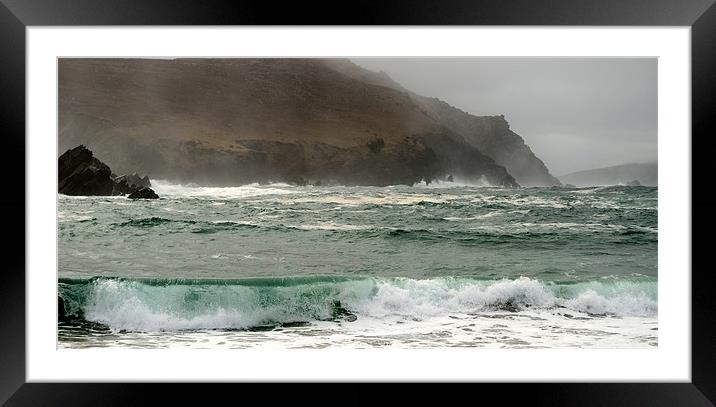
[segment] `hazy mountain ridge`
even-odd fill
[[[511,130],[503,115],[495,116],[475,116],[451,105],[437,98],[419,95],[404,88],[383,72],[376,72],[363,68],[348,60],[329,60],[328,66],[342,73],[367,83],[383,86],[405,92],[418,104],[424,113],[463,138],[470,144],[502,166],[523,186],[545,186],[560,185],[559,179],[551,175],[547,167],[532,151],[525,143],[523,138]]]
[[[631,163],[589,170],[580,171],[564,175],[559,177],[560,181],[566,184],[572,184],[579,187],[601,185],[616,185],[625,184],[637,180],[641,185],[648,186],[658,186],[658,167],[657,163]]]
[[[59,153],[83,143],[119,172],[138,171],[157,178],[217,185],[233,185],[252,182],[280,181],[383,185],[401,183],[406,184],[453,175],[466,179],[483,179],[497,185],[518,185],[509,173],[467,139],[432,115],[409,94],[392,86],[382,86],[390,80],[384,73],[378,80],[362,79],[329,68],[337,60],[285,59],[185,59],[169,60],[86,59],[60,59],[59,64]]]

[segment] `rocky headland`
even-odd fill
[[[106,159],[108,164],[120,173],[138,171],[156,179],[205,185],[226,186],[254,183],[287,182],[297,184],[387,185],[437,181],[452,178],[467,182],[481,182],[502,186],[559,184],[519,136],[510,131],[505,118],[472,116],[435,99],[425,98],[405,90],[387,77],[361,68],[347,60],[323,59],[243,59],[59,59],[59,141],[61,150],[84,144]]]
[[[632,163],[602,168],[581,171],[568,174],[561,176],[560,180],[565,183],[569,183],[581,187],[603,185],[649,186],[658,186],[658,165],[655,161],[651,163]]]
[[[97,159],[90,150],[83,145],[65,151],[58,159],[58,192],[65,195],[86,196],[98,196],[127,195],[131,199],[158,199],[157,194],[150,188],[151,184],[148,177],[141,177],[135,173],[121,176],[114,176],[109,166]]]

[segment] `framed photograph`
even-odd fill
[[[707,170],[693,167],[694,155],[706,154],[711,132],[716,12],[710,1],[677,2],[491,2],[364,5],[346,16],[323,3],[277,10],[257,3],[3,1],[0,14],[2,54],[3,128],[8,135],[8,220],[25,238],[9,238],[7,252],[14,255],[2,292],[2,401],[11,405],[153,403],[168,391],[151,382],[341,382],[338,392],[369,403],[358,382],[466,382],[465,394],[477,391],[501,395],[510,403],[539,400],[564,405],[712,405],[716,397],[713,302],[708,267],[692,267],[693,246],[709,242],[691,237],[694,208],[704,233],[713,221],[691,193],[707,185]],[[272,390],[287,402],[296,395]]]

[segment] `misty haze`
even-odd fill
[[[657,159],[657,58],[480,58],[424,59],[420,58],[398,59],[361,59],[352,60],[368,69],[383,71],[409,89],[418,93],[439,98],[462,110],[478,116],[504,114],[512,129],[522,136],[535,153],[543,160],[552,173],[558,176],[574,172],[632,163],[655,163]]]
[[[657,347],[657,60],[625,58],[363,58],[144,59],[76,58],[58,60],[58,223],[59,243],[58,326],[60,347],[447,347]]]

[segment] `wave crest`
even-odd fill
[[[97,278],[89,280],[61,280],[59,286],[66,313],[118,329],[147,331],[195,329],[244,329],[260,325],[335,319],[347,315],[372,318],[396,317],[418,319],[457,313],[468,314],[487,312],[518,312],[528,310],[556,312],[566,309],[572,312],[620,316],[655,316],[657,312],[656,281],[614,281],[570,284],[548,284],[524,277],[514,280],[487,281],[462,278],[440,278],[421,280],[406,278],[381,279],[371,278],[337,280],[328,278],[301,279],[293,282],[289,279],[227,280],[200,281],[194,280],[150,281]]]

